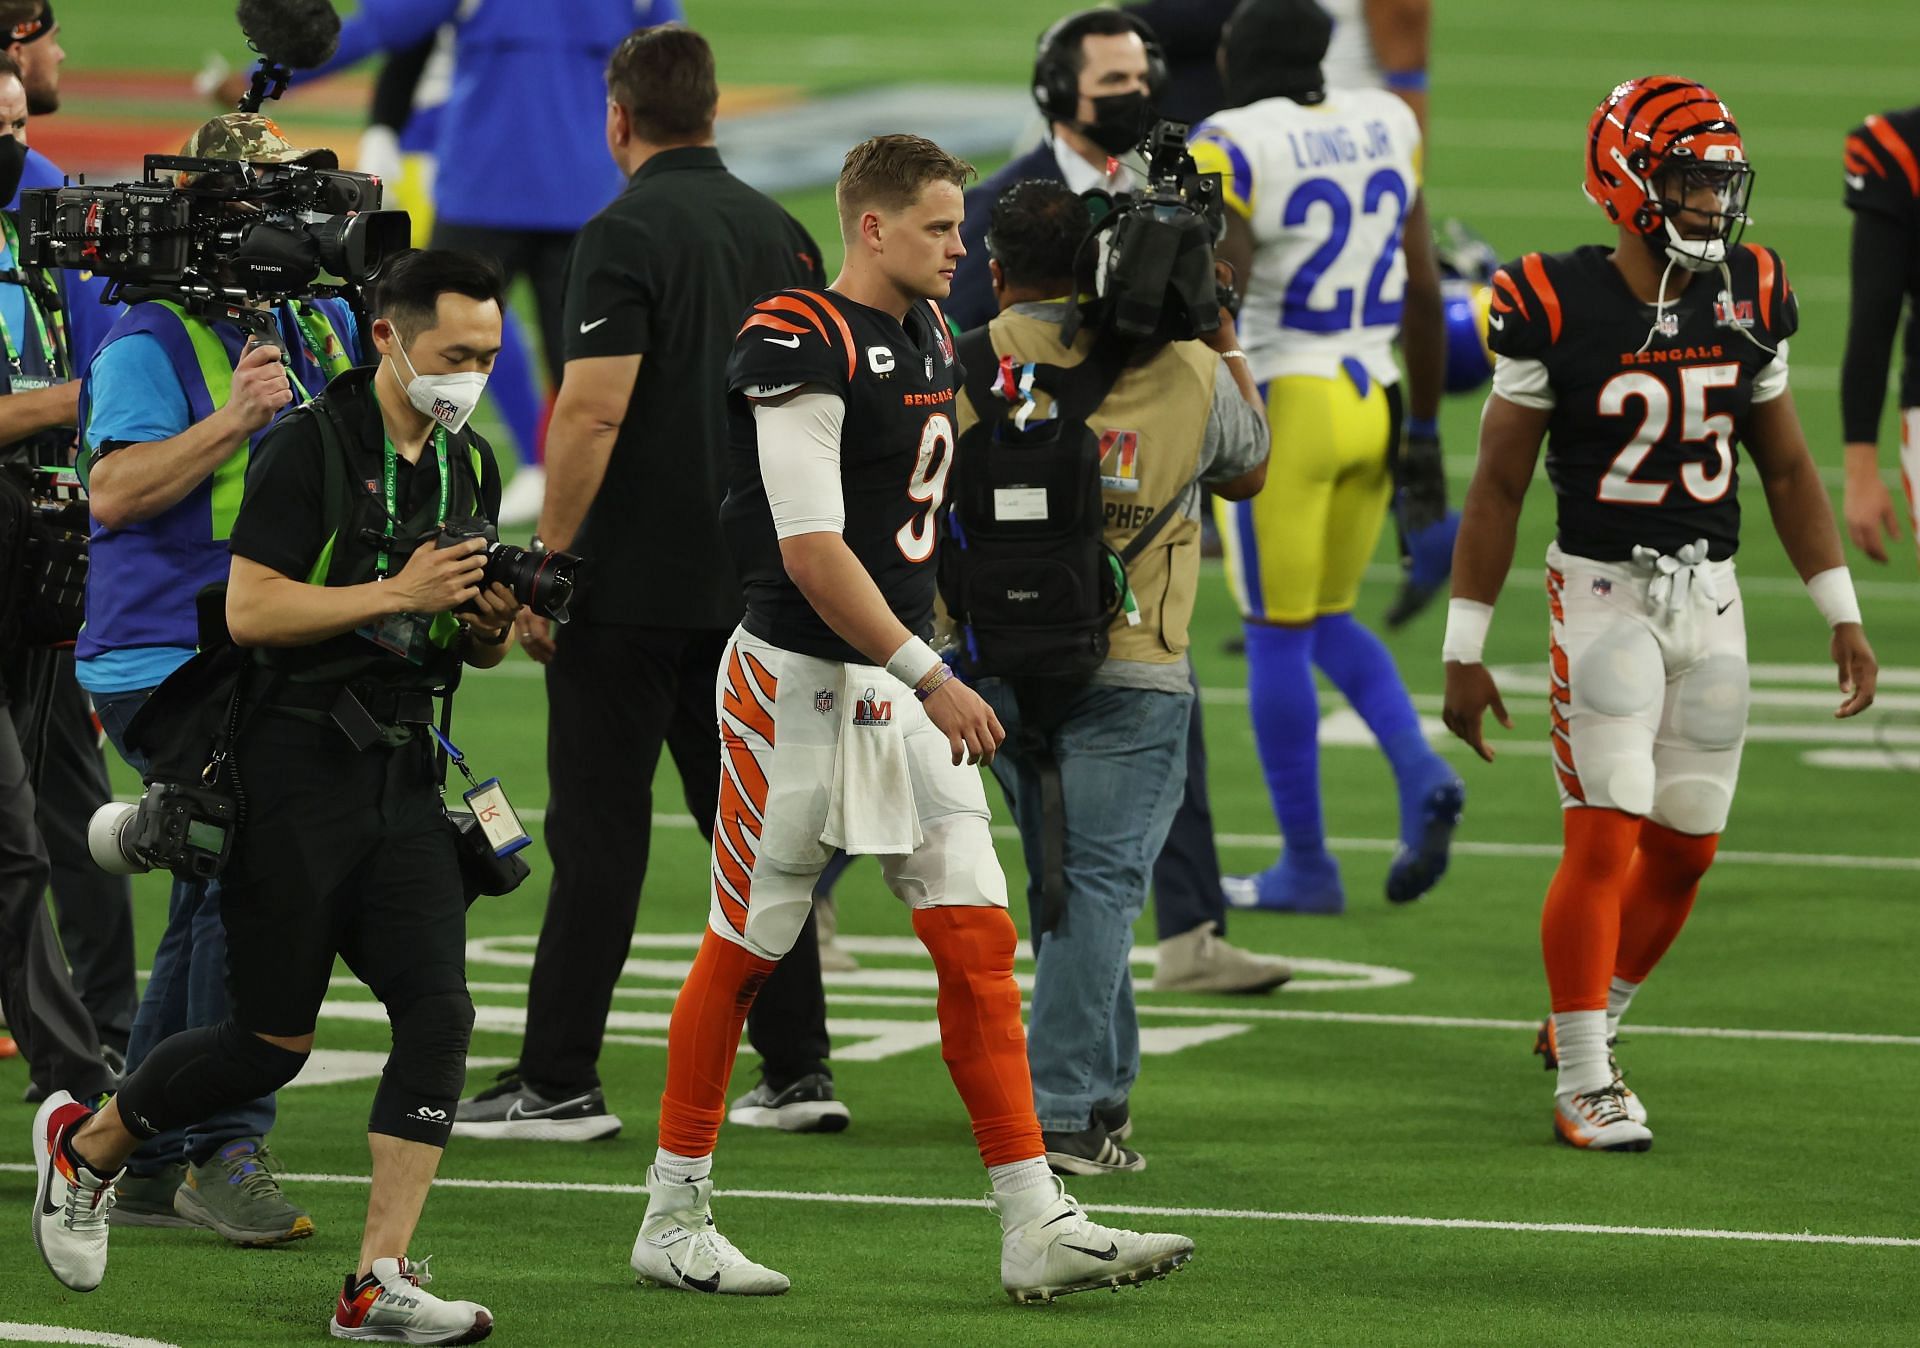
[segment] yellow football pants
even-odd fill
[[[1387,389],[1369,378],[1363,393],[1356,378],[1344,372],[1333,379],[1291,374],[1272,379],[1265,392],[1272,447],[1265,489],[1253,499],[1239,502],[1215,501],[1216,517],[1223,540],[1230,586],[1244,618],[1284,624],[1306,624],[1318,616],[1353,610],[1364,571],[1373,555],[1391,495],[1389,447],[1392,420]]]

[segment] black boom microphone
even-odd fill
[[[323,66],[337,51],[341,22],[329,0],[239,0],[235,16],[252,49],[261,55],[249,88],[238,104],[240,112],[255,113],[266,100],[279,98],[285,91],[294,70]]]

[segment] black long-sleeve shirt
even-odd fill
[[[1846,204],[1853,212],[1849,327],[1841,377],[1841,398],[1844,440],[1849,443],[1877,441],[1894,341],[1903,307],[1910,312],[1897,400],[1902,408],[1920,407],[1920,106],[1870,117],[1847,137],[1845,151]]]

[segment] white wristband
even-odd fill
[[[1862,619],[1849,568],[1840,566],[1819,573],[1806,582],[1806,587],[1816,607],[1832,628],[1847,623],[1859,624]]]
[[[1446,663],[1480,664],[1483,660],[1485,644],[1493,611],[1493,605],[1461,598],[1453,598],[1449,600],[1447,621],[1442,648],[1442,659]]]
[[[942,661],[939,656],[925,640],[913,635],[889,659],[886,666],[888,673],[913,689]]]

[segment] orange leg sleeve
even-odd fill
[[[1034,1109],[1019,991],[1012,974],[1017,933],[1009,914],[999,907],[935,907],[913,911],[914,930],[932,956],[938,978],[938,1008],[943,1058],[968,1111],[982,1159],[988,1167],[1041,1157],[1045,1150]]]
[[[1641,818],[1610,809],[1581,807],[1563,810],[1564,844],[1562,858],[1549,889],[1541,918],[1541,938],[1553,1012],[1605,1010],[1619,942],[1626,878],[1642,825]]]
[[[1618,952],[1613,974],[1634,984],[1644,980],[1672,944],[1688,918],[1701,881],[1716,855],[1719,835],[1692,835],[1679,833],[1648,820],[1642,826],[1637,847],[1627,873]]]
[[[749,1007],[777,962],[758,957],[709,929],[674,1005],[669,1032],[667,1082],[663,1096],[659,1133],[661,1147],[688,1158],[712,1154],[725,1111],[727,1088]]]

